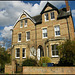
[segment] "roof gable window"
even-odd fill
[[[23,26],[23,20],[21,20],[20,24],[20,28],[24,27]]]
[[[26,18],[24,27],[27,27],[27,20]]]
[[[54,12],[49,13],[51,14],[51,20],[55,19]]]
[[[45,16],[45,21],[48,21],[50,19],[48,17],[48,13],[46,13]]]

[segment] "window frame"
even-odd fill
[[[57,26],[54,26],[54,29],[55,37],[60,36],[60,34],[59,35],[56,35],[56,32],[58,32],[60,33],[60,26],[59,25],[55,25]],[[55,29],[55,27],[59,27],[59,31],[56,31]]]
[[[21,40],[19,40],[19,34],[21,34],[20,32],[18,35],[18,42],[21,42]],[[21,37],[20,36],[20,38],[21,38]]]
[[[57,56],[56,54],[54,55],[52,55],[52,45],[55,45],[53,46],[57,45],[59,44],[52,44],[51,47],[51,56],[54,57],[59,57],[59,51]],[[53,51],[58,51],[59,50],[55,50]],[[54,48],[55,48],[56,47],[54,47]],[[55,53],[56,53],[57,52],[55,52]]]
[[[26,24],[27,19],[25,19],[24,22],[25,22],[24,27],[27,27],[27,22]]]
[[[21,20],[20,23],[20,28],[23,28],[23,20]]]
[[[16,48],[15,51],[15,58],[20,58],[20,48]],[[19,57],[17,57],[17,49],[19,49]]]
[[[26,34],[26,41],[30,41],[30,39],[27,39],[27,33],[31,31],[27,31]]]
[[[49,15],[47,16],[48,13],[46,13],[44,14],[45,20],[46,21],[44,22],[49,21]],[[48,17],[48,20],[47,19]]]
[[[23,48],[22,47],[22,58],[24,58],[26,58],[26,48]],[[24,57],[23,56],[23,49],[25,50],[25,52],[24,55],[25,53]]]
[[[51,14],[55,12],[50,12],[51,20],[55,20],[55,16],[56,15]],[[54,18],[51,17],[53,17],[54,15]]]
[[[48,33],[46,37],[43,36],[43,29],[46,29],[47,31],[47,28],[42,28],[42,38],[47,38],[48,37]],[[45,32],[44,34],[46,34]]]

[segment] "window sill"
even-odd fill
[[[54,19],[56,18],[52,19],[50,20],[56,20]]]
[[[27,57],[22,57],[23,59]]]
[[[45,22],[48,22],[50,20],[45,20]]]
[[[19,59],[21,57],[14,57]]]
[[[52,56],[52,58],[58,58],[60,56],[56,55],[58,56]]]
[[[24,27],[19,27],[22,28]]]
[[[24,27],[27,27],[27,25],[24,25]]]
[[[55,35],[55,37],[60,37],[60,35]]]
[[[17,41],[20,42],[22,41]]]
[[[49,37],[44,37],[41,39],[45,39]]]
[[[29,41],[31,40],[27,40],[25,41]]]

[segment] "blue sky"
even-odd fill
[[[13,26],[20,15],[23,11],[24,10],[30,14],[32,16],[34,16],[40,14],[40,13],[47,2],[47,1],[4,1],[0,1],[0,41],[2,41],[2,38],[6,38],[10,40],[11,38],[11,34],[12,34],[10,30],[11,28],[12,30]],[[59,9],[65,7],[66,7],[65,2],[66,1],[48,1],[49,2],[54,5]],[[74,25],[75,28],[75,1],[69,1],[69,5],[71,9],[73,19]]]

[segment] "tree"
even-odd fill
[[[5,49],[5,48],[0,47],[0,61],[1,69],[4,70],[4,67],[6,63],[10,63],[10,56]]]
[[[68,40],[66,41],[62,44],[58,46],[59,54],[60,58],[59,65],[65,66],[69,66],[74,64],[75,62],[75,41]]]

